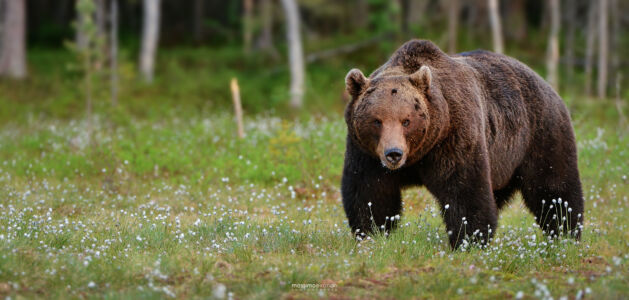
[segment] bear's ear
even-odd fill
[[[409,78],[410,82],[420,89],[425,92],[430,88],[432,79],[432,73],[429,67],[427,66],[422,66],[419,70],[409,76]]]
[[[353,69],[348,72],[345,79],[346,85],[346,89],[350,95],[354,98],[358,97],[365,87],[367,86],[368,80],[364,75],[359,69]]]

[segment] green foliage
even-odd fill
[[[305,107],[301,112],[292,112],[288,107],[290,74],[285,61],[275,61],[258,52],[244,58],[239,45],[216,48],[161,48],[157,59],[155,84],[147,85],[138,79],[135,53],[126,48],[121,49],[119,64],[120,87],[119,98],[120,110],[132,117],[148,120],[159,120],[165,117],[211,111],[232,112],[232,105],[229,82],[233,76],[239,80],[245,115],[254,115],[262,112],[286,116],[335,115],[343,111],[347,98],[344,94],[344,77],[349,69],[359,67],[366,75],[376,69],[404,40],[390,39],[349,54],[328,58],[307,65]],[[29,63],[32,75],[28,81],[19,82],[0,80],[0,123],[26,120],[32,117],[40,117],[73,119],[84,114],[85,65],[76,63],[77,59],[84,59],[86,50],[74,51],[32,49],[29,53]],[[94,94],[94,111],[105,116],[109,112],[108,101],[103,101],[108,95],[106,71],[95,64],[90,64]],[[350,35],[331,36],[304,44],[306,54],[366,40],[373,37],[372,32]],[[539,72],[544,73],[544,51],[536,51],[537,47],[520,46],[509,50],[509,54],[519,59]],[[572,107],[573,99],[582,93],[584,79],[582,70],[577,69],[573,81],[561,80],[562,94]],[[413,29],[416,37],[440,41],[439,24],[430,24],[430,26]],[[462,40],[461,48],[468,50],[483,47],[483,39]],[[92,46],[90,61],[96,62],[99,51]],[[540,33],[530,32],[531,40],[544,40]],[[629,90],[621,84],[621,97],[629,97]],[[285,48],[279,47],[280,53],[285,53]],[[74,68],[62,68],[69,64]]]
[[[66,44],[67,48],[77,55],[78,59],[82,64],[84,74],[92,72],[95,67],[93,64],[103,59],[102,48],[104,44],[104,37],[98,34],[96,25],[94,21],[94,14],[96,10],[96,6],[94,0],[80,0],[76,2],[77,21],[76,19],[73,24],[75,30],[79,33],[81,41],[67,42]]]
[[[398,31],[400,24],[399,20],[401,19],[400,12],[400,7],[398,1],[376,0],[368,0],[370,12],[368,17],[369,19],[369,26],[376,33],[390,33]]]
[[[104,65],[105,61],[105,53],[104,49],[105,43],[105,39],[104,32],[98,32],[97,27],[94,21],[94,16],[96,9],[96,5],[94,0],[78,0],[76,4],[77,19],[73,24],[76,30],[79,34],[79,38],[73,42],[66,42],[66,47],[75,55],[77,63],[68,63],[68,69],[79,73],[83,78],[83,92],[88,108],[88,118],[91,118],[92,97],[98,98],[103,97],[105,86],[104,81],[106,74]]]
[[[173,115],[149,121],[122,114],[116,122],[95,118],[94,134],[99,147],[85,147],[82,121],[44,120],[2,126],[0,137],[0,208],[0,295],[14,298],[133,297],[159,298],[166,297],[201,298],[214,297],[224,288],[236,298],[325,297],[374,298],[505,298],[523,294],[525,298],[575,297],[627,298],[629,251],[626,234],[629,224],[625,214],[629,204],[628,130],[618,126],[618,117],[610,103],[578,100],[573,117],[577,135],[580,167],[586,201],[586,223],[582,242],[546,239],[518,197],[502,213],[496,238],[486,250],[450,251],[438,208],[426,189],[412,189],[404,192],[404,215],[399,229],[390,235],[356,244],[348,230],[338,191],[344,151],[345,125],[341,116],[291,120],[267,116],[246,117],[247,138],[236,140],[235,126],[230,114],[198,111],[184,116]],[[302,289],[292,284],[333,284],[331,289]]]

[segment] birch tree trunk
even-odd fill
[[[504,53],[504,45],[503,41],[500,15],[498,3],[498,0],[488,0],[488,4],[490,19],[490,23],[492,30],[493,46],[494,52],[499,53]]]
[[[426,12],[426,8],[430,1],[424,0],[411,0],[410,3],[408,18],[408,23],[411,24],[422,25],[423,18],[425,17]],[[361,18],[367,20],[367,18],[363,17]],[[365,11],[368,13],[368,10]]]
[[[621,68],[620,65],[621,60],[620,59],[621,51],[623,51],[622,47],[619,46],[622,37],[621,34],[621,13],[622,11],[618,0],[611,0],[609,10],[610,10],[611,34],[610,47],[611,51],[610,72],[612,78],[609,79],[610,84],[615,84],[618,89],[619,85],[619,80]]]
[[[282,5],[285,13],[287,22],[286,26],[287,30],[287,38],[289,45],[289,54],[291,77],[291,81],[290,92],[291,96],[290,105],[294,108],[301,108],[303,104],[304,86],[305,75],[303,54],[301,37],[300,36],[300,19],[297,5],[294,0],[281,0]]]
[[[599,42],[598,65],[598,69],[597,92],[598,98],[605,98],[606,96],[607,83],[608,55],[608,0],[599,0],[599,15],[598,30]]]
[[[507,39],[511,38],[515,40],[520,44],[524,43],[527,36],[527,26],[525,0],[510,0],[506,5],[507,12],[505,18],[504,27],[512,29],[505,32],[505,38]]]
[[[6,5],[5,0],[0,0],[0,57],[2,56],[3,46],[3,41],[4,37],[3,32],[4,23],[6,12],[5,14],[6,9]]]
[[[588,97],[592,95],[592,81],[593,61],[595,48],[596,36],[596,20],[597,16],[598,4],[594,1],[590,1],[588,9],[588,17],[587,34],[586,43],[585,66],[585,93]]]
[[[105,0],[96,0],[96,13],[95,20],[97,31],[97,35],[99,36],[103,36],[105,35],[106,19],[106,5]]]
[[[260,4],[260,10],[262,25],[262,31],[258,41],[258,45],[259,49],[268,54],[270,54],[273,59],[277,60],[279,59],[279,55],[273,44],[273,3],[269,0],[261,0],[259,6]]]
[[[144,78],[145,82],[150,83],[153,81],[154,75],[154,67],[159,35],[160,11],[160,4],[161,0],[143,0],[143,7],[144,13],[141,51],[140,58],[140,71]]]
[[[273,9],[272,5],[271,0],[260,0],[260,10],[262,22],[262,30],[259,44],[261,49],[267,51],[273,47],[273,34],[272,30],[273,22]]]
[[[448,3],[449,4],[448,11],[448,53],[452,54],[456,53],[457,31],[458,27],[459,5],[459,0],[449,0]]]
[[[2,30],[2,49],[0,49],[0,76],[6,76],[17,79],[21,79],[27,77],[26,58],[26,42],[25,38],[26,30],[26,13],[25,0],[4,0],[4,12]]]
[[[104,0],[95,0],[96,8],[95,13],[96,35],[96,39],[100,40],[99,46],[101,46],[97,51],[102,54],[97,56],[95,63],[95,69],[98,70],[105,68],[106,63],[105,61],[107,52],[106,39],[107,41],[106,25],[107,19],[106,21],[107,16],[106,1]]]
[[[251,48],[253,32],[253,0],[243,0],[243,40],[244,50],[245,54],[249,54],[251,52]]]
[[[559,88],[557,70],[559,58],[559,43],[558,38],[560,27],[560,9],[559,0],[549,0],[550,18],[551,18],[550,23],[551,25],[547,53],[547,80],[557,92]]]
[[[566,63],[567,79],[572,80],[574,73],[574,47],[575,31],[577,24],[577,8],[579,1],[565,1],[567,8],[565,8],[567,15],[566,22],[566,26],[567,30],[565,43],[564,54]]]
[[[113,106],[117,105],[118,87],[118,0],[110,0],[110,56],[110,73],[111,95],[111,103]]]
[[[352,21],[354,28],[359,30],[364,29],[368,26],[368,18],[364,17],[369,15],[369,5],[368,0],[355,0],[353,4],[355,5],[353,11],[355,12],[351,15],[352,17]]]
[[[88,45],[88,38],[84,30],[86,21],[85,18],[86,18],[83,14],[79,13],[78,12],[75,26],[76,28],[75,43],[77,48],[81,50],[85,49]],[[77,0],[77,6],[78,4],[78,0]]]

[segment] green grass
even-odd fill
[[[344,103],[342,78],[351,67],[360,67],[367,74],[383,62],[399,43],[389,41],[359,52],[308,65],[306,107],[299,112],[289,111],[287,103],[289,77],[285,63],[262,56],[243,57],[238,47],[160,50],[155,84],[149,85],[140,82],[132,54],[122,51],[119,107],[109,107],[106,78],[95,79],[95,107],[94,134],[88,139],[79,74],[68,67],[74,59],[64,50],[29,49],[30,78],[25,81],[0,80],[0,298],[230,298],[436,298],[580,298],[622,299],[629,297],[629,127],[622,123],[614,102],[587,99],[579,95],[582,74],[578,72],[573,84],[562,87],[562,96],[571,109],[578,142],[580,169],[586,201],[585,225],[582,242],[545,239],[518,197],[502,213],[496,238],[486,250],[451,251],[434,199],[424,188],[405,191],[402,226],[388,237],[379,236],[357,244],[348,229],[339,194],[346,129],[342,115]],[[245,114],[246,139],[237,140],[232,116],[229,80],[235,76],[240,83]],[[543,54],[524,47],[511,54],[542,72]],[[329,48],[340,43],[334,39],[305,47],[308,52]],[[465,49],[479,48],[477,40],[465,40]],[[436,40],[440,37],[419,35]],[[628,88],[621,93],[626,99]]]
[[[435,202],[425,189],[414,189],[404,192],[405,207],[400,229],[388,236],[356,244],[348,230],[338,190],[343,159],[345,128],[341,115],[303,119],[282,119],[263,114],[246,118],[247,138],[235,140],[233,121],[228,113],[200,112],[184,117],[170,116],[157,121],[131,117],[122,125],[98,115],[92,145],[87,140],[82,119],[38,119],[19,124],[9,122],[0,132],[0,296],[51,298],[196,298],[217,297],[250,298],[308,297],[419,298],[511,298],[521,294],[525,298],[574,297],[618,299],[629,297],[629,219],[626,214],[629,207],[629,142],[626,127],[619,127],[612,105],[581,100],[574,117],[586,204],[585,230],[580,244],[567,239],[546,240],[518,198],[501,214],[499,231],[489,249],[451,252]],[[303,289],[295,284],[317,284]]]

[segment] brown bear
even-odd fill
[[[360,238],[377,230],[387,232],[396,227],[401,211],[401,188],[424,185],[440,204],[452,248],[457,248],[463,243],[486,244],[496,230],[498,214],[516,191],[520,191],[526,206],[535,217],[538,224],[549,235],[569,234],[576,239],[580,238],[583,220],[583,200],[578,168],[575,138],[568,110],[560,97],[547,82],[527,66],[510,57],[480,50],[449,56],[430,41],[412,40],[400,47],[387,62],[368,77],[355,68],[346,75],[346,88],[352,98],[344,112],[348,130],[342,185],[343,205],[352,231]]]

